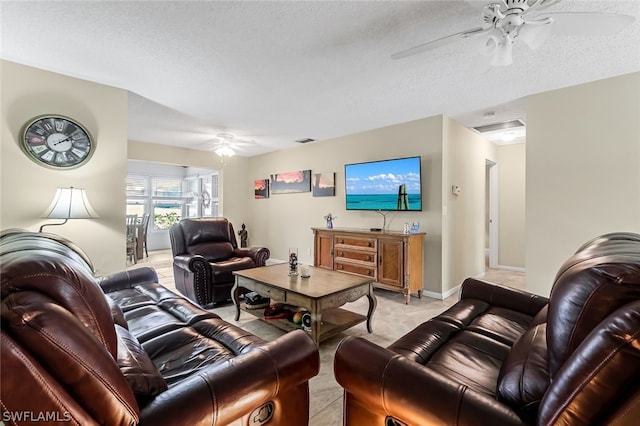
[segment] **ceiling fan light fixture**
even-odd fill
[[[513,41],[510,37],[505,37],[498,45],[496,49],[495,53],[491,62],[491,66],[507,66],[512,64],[513,62],[512,52],[513,48]]]
[[[226,145],[224,145],[217,148],[214,152],[217,154],[222,157],[230,157],[234,155],[235,155],[235,151],[230,147]]]

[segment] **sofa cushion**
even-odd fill
[[[496,306],[492,306],[473,320],[468,329],[487,336],[510,346],[514,344],[522,335],[527,329],[532,320],[532,316],[512,310]]]
[[[137,399],[139,400],[145,400],[158,394],[167,389],[167,385],[162,376],[140,344],[134,336],[126,329],[116,324],[116,332],[118,339],[118,345],[117,362],[119,367]]]
[[[228,242],[211,242],[187,247],[190,254],[197,254],[202,256],[206,259],[211,262],[227,259],[233,255],[234,248],[231,243],[227,241]]]
[[[128,329],[140,342],[144,342],[152,338],[165,333],[169,331],[187,326],[188,324],[160,307],[156,305],[147,305],[126,312],[125,315],[128,325]]]
[[[219,319],[212,318],[197,322],[192,325],[166,332],[142,343],[144,349],[158,369],[167,383],[170,387],[183,380],[212,365],[235,357],[265,343],[262,339],[248,332]]]
[[[496,385],[501,366],[509,353],[509,346],[478,333],[467,331],[463,331],[448,340],[431,358],[426,366],[453,380],[479,392],[493,396],[496,394]]]
[[[143,284],[138,284],[132,287],[122,288],[117,290],[109,291],[106,293],[124,312],[144,306],[154,305],[163,300],[171,298],[180,298],[178,294],[157,283],[145,283]]]
[[[212,274],[212,283],[223,283],[234,282],[235,278],[232,271],[234,271],[252,268],[257,266],[251,257],[232,257],[227,259],[210,263]]]
[[[549,380],[547,360],[546,329],[545,323],[533,327],[526,331],[511,349],[501,369],[498,379],[498,399],[526,413],[535,413],[541,400],[549,385]]]

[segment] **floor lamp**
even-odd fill
[[[39,232],[42,232],[45,226],[51,226],[64,225],[70,219],[84,219],[99,218],[98,214],[94,211],[89,202],[85,190],[72,187],[67,188],[58,188],[52,202],[44,214],[44,217],[52,219],[65,219],[60,223],[55,223],[45,224],[40,227]]]

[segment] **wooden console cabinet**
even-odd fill
[[[405,296],[405,304],[409,303],[411,293],[417,292],[419,299],[422,295],[423,283],[423,242],[425,233],[405,234],[401,232],[389,231],[373,231],[356,229],[338,228],[331,229],[321,228],[312,228],[314,235],[314,266],[347,273],[374,278],[374,286],[394,291],[402,292]]]

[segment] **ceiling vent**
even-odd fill
[[[504,130],[511,129],[515,129],[525,127],[525,123],[521,118],[513,120],[485,125],[473,127],[474,130],[479,133],[483,133]]]
[[[305,138],[301,139],[295,140],[295,142],[303,144],[315,141],[315,139],[309,138]]]

